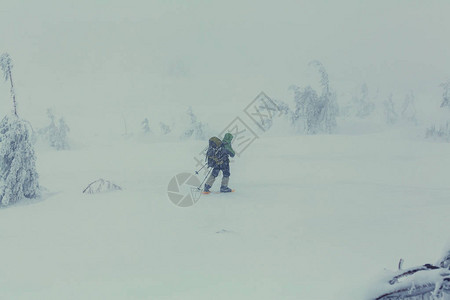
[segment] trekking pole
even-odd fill
[[[201,190],[201,187],[206,180],[210,173],[211,173],[212,169],[212,167],[208,172],[207,174],[199,186],[199,187],[196,188],[199,190]]]
[[[198,175],[201,170],[207,165],[207,161],[198,171],[194,171],[196,172],[194,173]]]

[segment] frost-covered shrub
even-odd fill
[[[2,205],[6,205],[17,202],[25,198],[35,198],[39,196],[40,192],[38,180],[38,176],[35,165],[36,160],[33,146],[31,142],[31,131],[27,122],[14,115],[4,117],[0,124],[0,200]]]
[[[320,81],[322,90],[320,94],[310,86],[303,89],[296,86],[291,87],[294,92],[295,107],[292,118],[292,124],[298,128],[302,127],[297,123],[304,122],[303,130],[308,134],[329,133],[334,133],[337,126],[336,117],[338,113],[338,106],[336,100],[336,94],[330,89],[328,75],[325,69],[321,63],[317,61],[313,61],[311,64],[317,67],[321,77],[321,81]]]
[[[67,134],[70,130],[62,117],[56,123],[56,119],[52,111],[49,108],[46,113],[50,120],[50,124],[46,127],[39,130],[40,136],[52,147],[58,150],[65,150],[70,148],[68,143]]]
[[[123,189],[119,186],[107,180],[101,179],[99,179],[89,184],[83,191],[83,193],[91,194],[107,192],[119,190]]]
[[[434,138],[448,142],[450,142],[450,129],[449,122],[445,122],[447,123],[438,127],[435,125],[430,126],[426,131],[426,138]]]
[[[450,293],[450,274],[448,268],[450,264],[450,251],[447,251],[437,263],[433,264],[429,263],[419,266],[403,269],[403,259],[401,259],[398,265],[398,270],[394,272],[389,272],[389,277],[384,277],[382,282],[378,284],[376,291],[370,299],[379,300],[428,300],[449,299]]]
[[[182,135],[182,138],[192,138],[200,140],[202,140],[206,139],[206,127],[203,123],[198,120],[196,116],[193,112],[191,107],[189,107],[187,113],[188,116],[190,121],[188,127],[184,132]]]

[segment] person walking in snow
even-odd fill
[[[208,167],[212,167],[213,169],[211,174],[207,180],[204,187],[204,193],[210,193],[210,189],[219,173],[221,170],[223,175],[220,190],[220,192],[224,193],[234,191],[228,187],[230,173],[229,160],[229,156],[234,157],[236,152],[232,149],[231,142],[234,136],[230,133],[226,133],[222,141],[218,138],[214,137],[210,139],[210,146],[208,150],[206,155],[208,160]]]

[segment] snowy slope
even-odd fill
[[[48,189],[45,201],[0,210],[0,254],[3,258],[0,270],[0,299],[364,299],[384,268],[394,269],[399,258],[403,257],[410,266],[431,262],[440,256],[448,238],[441,233],[448,227],[448,183],[445,172],[450,169],[450,144],[425,142],[422,138],[406,137],[403,132],[384,132],[367,135],[261,137],[231,167],[230,187],[236,188],[237,193],[202,196],[196,205],[188,208],[178,208],[169,201],[166,190],[172,176],[195,168],[193,157],[204,146],[204,142],[144,142],[131,139],[82,147],[74,150],[58,152],[43,148],[37,150],[39,171],[42,185]],[[123,186],[123,191],[94,195],[85,195],[80,192],[91,182],[101,177]]]

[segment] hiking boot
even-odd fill
[[[222,193],[232,192],[232,189],[228,188],[230,187],[225,186],[221,186],[220,191]]]
[[[209,193],[210,191],[211,186],[207,184],[205,184],[203,192]]]

